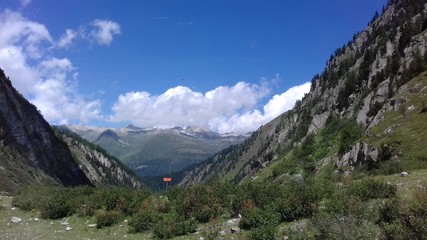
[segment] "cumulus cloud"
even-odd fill
[[[92,25],[96,28],[94,29],[93,29],[91,33],[96,42],[102,45],[108,45],[112,42],[113,38],[113,34],[114,35],[120,34],[120,26],[118,23],[108,20],[102,20],[96,19],[96,20],[92,22]]]
[[[10,10],[5,10],[0,16],[0,66],[10,78],[16,88],[28,99],[35,104],[48,121],[53,122],[65,123],[72,119],[76,119],[80,121],[86,121],[100,118],[100,100],[86,101],[80,96],[77,90],[77,82],[69,76],[78,76],[70,60],[66,58],[58,58],[51,56],[53,52],[48,52],[55,44],[46,27],[42,24],[28,20],[18,12],[14,12]]]
[[[130,92],[119,96],[112,109],[113,113],[110,117],[110,121],[117,122],[127,121],[139,126],[145,127],[154,126],[166,127],[196,125],[210,129],[222,133],[229,132],[244,133],[252,131],[276,117],[283,112],[292,108],[295,101],[301,98],[310,88],[310,84],[308,83],[292,88],[280,95],[275,95],[264,107],[262,112],[256,108],[259,102],[269,94],[270,90],[267,84],[263,83],[259,84],[251,84],[243,82],[239,82],[233,86],[221,86],[205,93],[198,92],[194,91],[187,87],[180,86],[169,89],[162,94],[158,95],[152,95],[147,92]]]

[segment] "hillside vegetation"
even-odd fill
[[[399,171],[425,167],[425,123],[426,84],[424,72],[427,68],[427,5],[425,0],[388,1],[381,15],[376,13],[365,30],[354,35],[353,39],[335,51],[328,60],[325,70],[313,77],[310,92],[290,110],[257,130],[244,142],[218,153],[207,161],[189,168],[177,174],[181,185],[204,182],[217,177],[225,181],[230,180],[237,184],[259,178],[273,180],[279,177],[288,177],[294,175],[308,176],[313,174],[328,178],[342,177],[351,174],[395,173]]]

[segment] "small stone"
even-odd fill
[[[88,224],[87,226],[91,228],[93,228],[97,226],[97,224]]]
[[[65,228],[66,231],[68,231],[72,230],[72,228],[68,226],[68,227]]]
[[[11,220],[13,223],[18,223],[22,222],[22,219],[18,217],[12,217]]]
[[[129,221],[126,219],[125,218],[124,223],[127,223]]]
[[[16,207],[12,207],[11,210],[16,210]]]
[[[238,227],[231,227],[231,233],[239,233],[240,232],[240,228]]]
[[[39,221],[39,219],[38,218],[34,218],[34,221]]]
[[[405,177],[409,175],[408,172],[404,171],[405,172],[401,172],[401,177]]]

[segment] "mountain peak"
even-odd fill
[[[124,128],[126,128],[132,130],[141,130],[143,129],[132,124],[129,124],[129,125]]]

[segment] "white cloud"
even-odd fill
[[[0,14],[0,47],[19,46],[24,54],[28,57],[35,59],[39,58],[43,55],[43,51],[42,44],[52,44],[52,39],[48,31],[44,25],[30,21],[26,19],[19,13],[8,10],[6,10]]]
[[[120,26],[118,23],[108,20],[102,20],[97,19],[91,23],[96,28],[92,30],[91,34],[92,36],[98,44],[104,45],[108,45],[112,42],[113,38],[113,34],[114,35],[120,34]]]
[[[19,12],[14,12],[6,9],[0,16],[0,66],[10,78],[15,88],[19,91],[28,99],[37,106],[47,120],[53,122],[65,123],[72,119],[76,119],[80,121],[86,121],[100,118],[100,100],[88,101],[84,100],[79,94],[77,90],[77,83],[75,79],[70,79],[70,75],[77,77],[77,73],[70,60],[66,58],[59,59],[52,56],[52,52],[48,51],[55,45],[46,27],[42,24],[31,21],[22,16]]]
[[[296,100],[301,98],[310,88],[310,84],[308,83],[290,89],[283,94],[274,96],[263,108],[263,113],[256,108],[259,102],[267,96],[270,90],[266,83],[258,85],[243,82],[239,82],[232,87],[226,86],[221,86],[205,93],[196,92],[186,87],[180,86],[172,88],[157,96],[151,94],[147,92],[130,92],[119,96],[112,109],[114,114],[110,117],[110,121],[117,122],[127,121],[142,127],[156,126],[165,127],[196,125],[209,128],[222,133],[229,132],[244,133],[252,131],[276,117],[283,112],[292,108]]]
[[[78,33],[71,29],[67,29],[63,36],[60,39],[57,44],[58,46],[62,48],[67,47],[72,44],[72,41],[78,37]]]
[[[267,123],[281,114],[293,108],[296,101],[302,98],[305,94],[309,92],[311,84],[308,82],[301,85],[292,87],[285,92],[279,95],[274,95],[263,108],[263,113],[257,109],[255,109],[241,113],[235,113],[233,116],[229,117],[220,116],[209,121],[210,128],[223,133],[229,132],[244,133],[253,131],[262,125]]]
[[[274,95],[272,99],[264,106],[264,111],[267,118],[273,118],[288,110],[292,109],[294,106],[296,101],[301,99],[305,94],[309,92],[311,85],[309,81],[301,85],[292,87],[285,92],[279,95]]]
[[[25,7],[26,6],[31,3],[32,0],[21,0],[21,5]]]
[[[66,48],[73,44],[74,41],[79,40],[84,40],[96,43],[100,45],[110,45],[113,40],[114,35],[117,35],[121,33],[119,24],[115,22],[108,20],[102,20],[96,19],[88,25],[83,25],[79,26],[77,30],[69,29],[68,28],[58,41],[56,46],[60,48]]]

